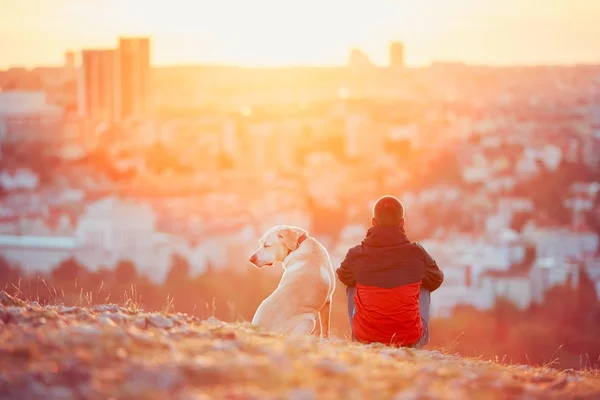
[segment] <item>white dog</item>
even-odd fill
[[[250,262],[259,268],[272,265],[277,262],[283,262],[284,272],[278,287],[272,294],[261,303],[253,318],[252,323],[274,331],[287,334],[311,334],[315,330],[317,314],[319,314],[321,334],[323,338],[329,338],[331,305],[332,295],[335,288],[335,277],[328,252],[317,240],[308,236],[306,231],[298,227],[283,225],[278,225],[268,230],[260,240],[260,247],[250,258]]]

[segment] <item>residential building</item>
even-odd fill
[[[37,188],[39,184],[39,176],[30,170],[23,168],[18,168],[20,169],[4,170],[0,172],[0,185],[4,190],[9,191],[22,190],[27,191],[31,191]]]
[[[599,248],[599,238],[597,234],[588,229],[572,230],[566,227],[559,227],[535,228],[528,226],[526,229],[525,235],[535,244],[537,257],[541,259],[550,259],[554,260],[558,263],[568,259],[576,259],[580,260],[592,255],[596,254]]]
[[[537,262],[533,265],[529,273],[529,278],[531,282],[532,298],[535,302],[539,303],[543,302],[545,294],[551,287],[562,285],[570,282],[574,289],[579,281],[579,264],[565,260],[559,260],[548,258],[538,258]]]
[[[510,301],[522,310],[526,309],[534,300],[534,291],[529,276],[526,271],[488,271],[481,277],[481,290],[494,302],[489,306],[492,307],[498,299],[505,299]]]
[[[160,238],[155,228],[156,220],[156,215],[149,205],[128,200],[124,200],[113,197],[107,197],[88,205],[83,213],[79,218],[75,232],[75,236],[77,247],[77,257],[83,264],[95,269],[101,265],[108,266],[115,265],[120,259],[127,258],[132,260],[142,270],[151,272],[153,269],[160,268],[153,255],[153,248]]]
[[[70,257],[76,245],[74,238],[70,237],[52,236],[43,236],[45,237],[26,235],[2,235],[0,238],[0,252],[8,261],[17,265],[24,271],[28,273],[48,273],[57,265]]]
[[[481,292],[474,283],[473,278],[472,269],[470,265],[458,265],[446,261],[442,267],[444,274],[444,282],[442,286],[432,293],[431,314],[434,317],[447,317],[451,315],[455,307],[459,305],[470,305],[479,309],[488,309],[492,301],[487,297],[481,297],[486,294]]]
[[[120,104],[121,108],[121,117],[125,119],[129,117],[137,117],[146,115],[150,108],[151,91],[150,72],[150,39],[146,37],[137,37],[133,38],[121,37],[119,41],[118,55],[119,59],[120,87],[121,100]]]
[[[112,123],[119,121],[122,116],[122,108],[121,75],[119,59],[119,54],[116,50],[110,49],[102,50],[84,50],[82,53],[82,66],[80,72],[80,86],[79,112],[81,115],[99,122]]]
[[[115,49],[91,50],[82,50],[82,67],[80,73],[80,89],[79,110],[80,114],[101,122],[114,123],[132,117],[145,116],[149,110],[150,94],[150,38],[128,38],[122,37],[119,41],[119,47]]]
[[[368,132],[369,126],[369,121],[366,116],[358,114],[354,114],[347,117],[345,121],[345,155],[349,158],[355,158],[363,156],[368,156],[371,152],[376,150],[375,142],[377,141],[373,132]],[[366,152],[367,148],[371,151]]]
[[[369,69],[373,67],[373,65],[370,60],[367,54],[361,50],[356,48],[351,51],[349,58],[349,67],[353,70],[357,72],[364,71],[365,69]]]
[[[75,68],[75,53],[70,51],[65,53],[65,62],[64,67],[68,70],[74,70]]]
[[[8,91],[4,92],[0,92],[0,142],[48,141],[57,141],[61,139],[61,134],[63,115],[61,108],[48,103],[45,93],[40,91]]]
[[[389,51],[389,67],[393,69],[399,69],[404,68],[405,64],[404,43],[397,41],[395,41],[390,44]]]

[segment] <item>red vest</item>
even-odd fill
[[[388,345],[409,345],[417,342],[421,337],[423,328],[419,310],[419,294],[421,282],[417,282],[393,288],[386,288],[357,284],[355,299],[356,310],[353,319],[353,333],[360,342],[376,342]]]

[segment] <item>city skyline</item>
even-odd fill
[[[406,46],[406,61],[409,66],[425,65],[437,61],[459,61],[471,64],[510,65],[600,63],[600,42],[593,39],[600,36],[600,27],[595,23],[600,17],[600,4],[593,0],[555,0],[551,6],[539,0],[491,0],[484,3],[471,0],[454,0],[415,2],[388,0],[361,1],[348,4],[335,0],[322,4],[315,0],[289,1],[256,0],[250,4],[227,0],[217,4],[200,1],[174,0],[167,3],[158,1],[149,3],[132,0],[125,3],[113,0],[90,0],[84,3],[72,0],[57,0],[51,3],[38,0],[23,0],[19,2],[0,0],[0,14],[3,20],[0,26],[0,67],[47,65],[63,63],[64,51],[112,47],[117,36],[142,35],[151,37],[153,44],[152,64],[157,66],[183,64],[234,64],[246,66],[321,65],[344,65],[352,48],[361,48],[375,64],[386,65],[389,42],[401,40]]]
[[[80,76],[80,97],[79,111],[81,115],[109,122],[115,122],[128,117],[144,115],[148,110],[148,98],[150,91],[149,81],[150,77],[150,40],[146,38],[130,38],[120,37],[118,48],[103,50],[82,50],[82,66]]]
[[[489,64],[533,60],[561,63],[596,61],[598,29],[588,22],[599,17],[600,0],[556,0],[547,5],[538,0],[445,0],[406,0],[338,1],[257,0],[253,2],[222,0],[213,8],[202,0],[146,0],[0,0],[0,285],[19,299],[34,299],[40,304],[64,304],[49,311],[89,318],[70,307],[86,305],[103,325],[104,303],[118,304],[120,292],[127,311],[138,305],[165,318],[177,298],[177,311],[201,319],[212,317],[226,321],[249,321],[280,279],[281,267],[258,270],[248,261],[266,230],[280,224],[298,226],[323,245],[333,266],[345,265],[346,254],[370,236],[373,205],[383,195],[397,196],[407,211],[405,237],[422,245],[444,272],[444,284],[433,295],[429,314],[436,327],[431,348],[471,357],[530,365],[524,384],[528,393],[539,365],[573,369],[600,368],[600,135],[600,65],[479,67],[484,61]],[[34,397],[43,392],[90,397],[113,381],[112,376],[92,387],[65,384],[70,363],[65,372],[30,380],[31,368],[15,371],[14,394],[22,392],[21,374]],[[340,339],[350,337],[344,280],[335,286],[330,332]],[[560,377],[536,382],[553,396],[579,389],[574,381],[563,385]],[[16,302],[0,295],[0,331],[20,329],[18,312],[8,322],[1,308]],[[114,382],[117,394],[129,393],[131,380]],[[137,313],[133,324],[142,330],[151,324]],[[441,63],[405,69],[430,58]],[[508,375],[507,395],[515,395],[514,380]],[[2,69],[4,60],[27,68]],[[168,388],[180,393],[180,379]],[[401,387],[388,385],[396,397]],[[143,371],[142,380],[155,378]]]

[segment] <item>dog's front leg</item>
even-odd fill
[[[320,334],[321,338],[329,339],[330,325],[331,303],[331,299],[328,299],[322,309],[319,313],[320,329]]]
[[[321,312],[317,312],[318,324],[316,324],[315,331],[312,333],[316,336],[321,336],[323,331],[323,322],[321,316]],[[319,330],[318,333],[316,328],[318,325]]]

